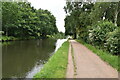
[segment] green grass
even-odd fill
[[[44,66],[41,71],[34,76],[34,78],[65,78],[66,74],[67,67],[68,61],[68,54],[69,42],[68,41],[64,43],[61,47],[61,49],[60,47],[56,53],[54,53],[54,54],[48,61]]]
[[[83,44],[84,45],[93,52],[97,54],[99,57],[100,55],[100,58],[109,64],[114,68],[118,70],[119,71],[120,71],[120,70],[117,69],[119,68],[118,63],[118,56],[117,55],[113,55],[106,51],[105,51],[98,49],[91,45],[84,42],[80,40],[75,40]]]

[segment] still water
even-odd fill
[[[21,41],[15,41],[8,43],[3,43],[2,48],[2,74],[3,78],[32,78],[36,73],[40,71],[40,70],[43,66],[48,60],[52,55],[61,45],[64,41],[67,41],[64,39],[60,39],[56,40],[50,39],[43,39],[45,40],[40,39],[42,40],[37,40]]]

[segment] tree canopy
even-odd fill
[[[76,39],[76,35],[79,35],[80,32],[81,34],[80,33],[81,37],[83,35],[85,30],[87,27],[88,26],[95,24],[100,21],[102,20],[106,20],[111,21],[116,25],[120,26],[120,21],[119,23],[120,16],[119,18],[120,14],[120,2],[93,2],[95,3],[91,2],[74,2],[74,0],[70,2],[66,2],[66,6],[64,7],[65,11],[67,14],[66,18],[65,19],[65,24],[66,32],[65,32],[67,36],[67,34],[71,34],[72,33]]]
[[[120,39],[119,35],[118,37],[120,30],[119,32],[120,24],[120,2],[94,2],[90,1],[86,2],[83,0],[81,1],[83,2],[75,2],[75,0],[70,1],[72,2],[66,2],[66,7],[65,5],[64,9],[66,13],[67,14],[65,20],[64,18],[65,24],[65,34],[67,35],[71,35],[76,39],[82,39],[82,40],[95,46],[98,46],[103,49],[103,48],[110,52],[111,53],[116,54],[120,53],[119,49],[119,45],[120,45],[118,42]]]
[[[2,29],[4,32],[4,34],[2,35],[11,36],[24,38],[22,37],[46,37],[46,35],[49,35],[56,34],[58,31],[56,24],[56,20],[54,16],[47,10],[45,10],[41,9],[37,10],[33,7],[31,5],[29,2],[2,2]]]

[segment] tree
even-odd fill
[[[2,21],[3,31],[5,32],[6,36],[12,35],[14,32],[10,31],[12,28],[16,28],[16,23],[18,16],[19,15],[15,15],[18,13],[18,8],[16,4],[18,3],[6,2],[2,2]],[[11,34],[10,35],[10,33],[11,33]]]
[[[102,20],[107,20],[111,21],[116,25],[117,25],[117,21],[118,15],[120,12],[119,8],[120,2],[99,2],[95,3],[94,7],[91,13],[91,17],[93,24],[94,24],[99,21]]]
[[[89,15],[93,6],[93,3],[78,2],[67,2],[66,5],[66,7],[64,8],[66,12],[69,16],[71,16],[72,19],[73,20],[71,21],[69,20],[71,20],[71,19],[67,19],[68,20],[70,21],[68,21],[67,22],[71,22],[72,27],[74,27],[70,29],[73,29],[74,33],[73,31],[74,38],[78,38],[76,37],[81,33],[83,33],[83,29],[87,27],[86,26],[91,24],[90,19],[90,15]],[[67,27],[67,25],[64,26]]]
[[[18,37],[22,38],[37,37],[46,37],[46,35],[50,35],[55,34],[59,31],[58,30],[56,26],[56,20],[54,16],[47,10],[43,10],[41,9],[37,10],[33,8],[29,2],[4,2],[1,4],[3,4],[2,8],[3,12],[2,16],[3,18],[3,22],[2,27],[3,25],[3,31],[6,33],[3,35],[10,36]]]

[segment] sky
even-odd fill
[[[65,25],[64,21],[65,15],[66,15],[64,9],[63,9],[66,4],[66,1],[64,0],[27,0],[32,3],[31,4],[34,8],[39,9],[40,8],[45,10],[46,9],[52,13],[56,18],[56,24],[59,31],[64,32],[65,32],[64,23]]]

